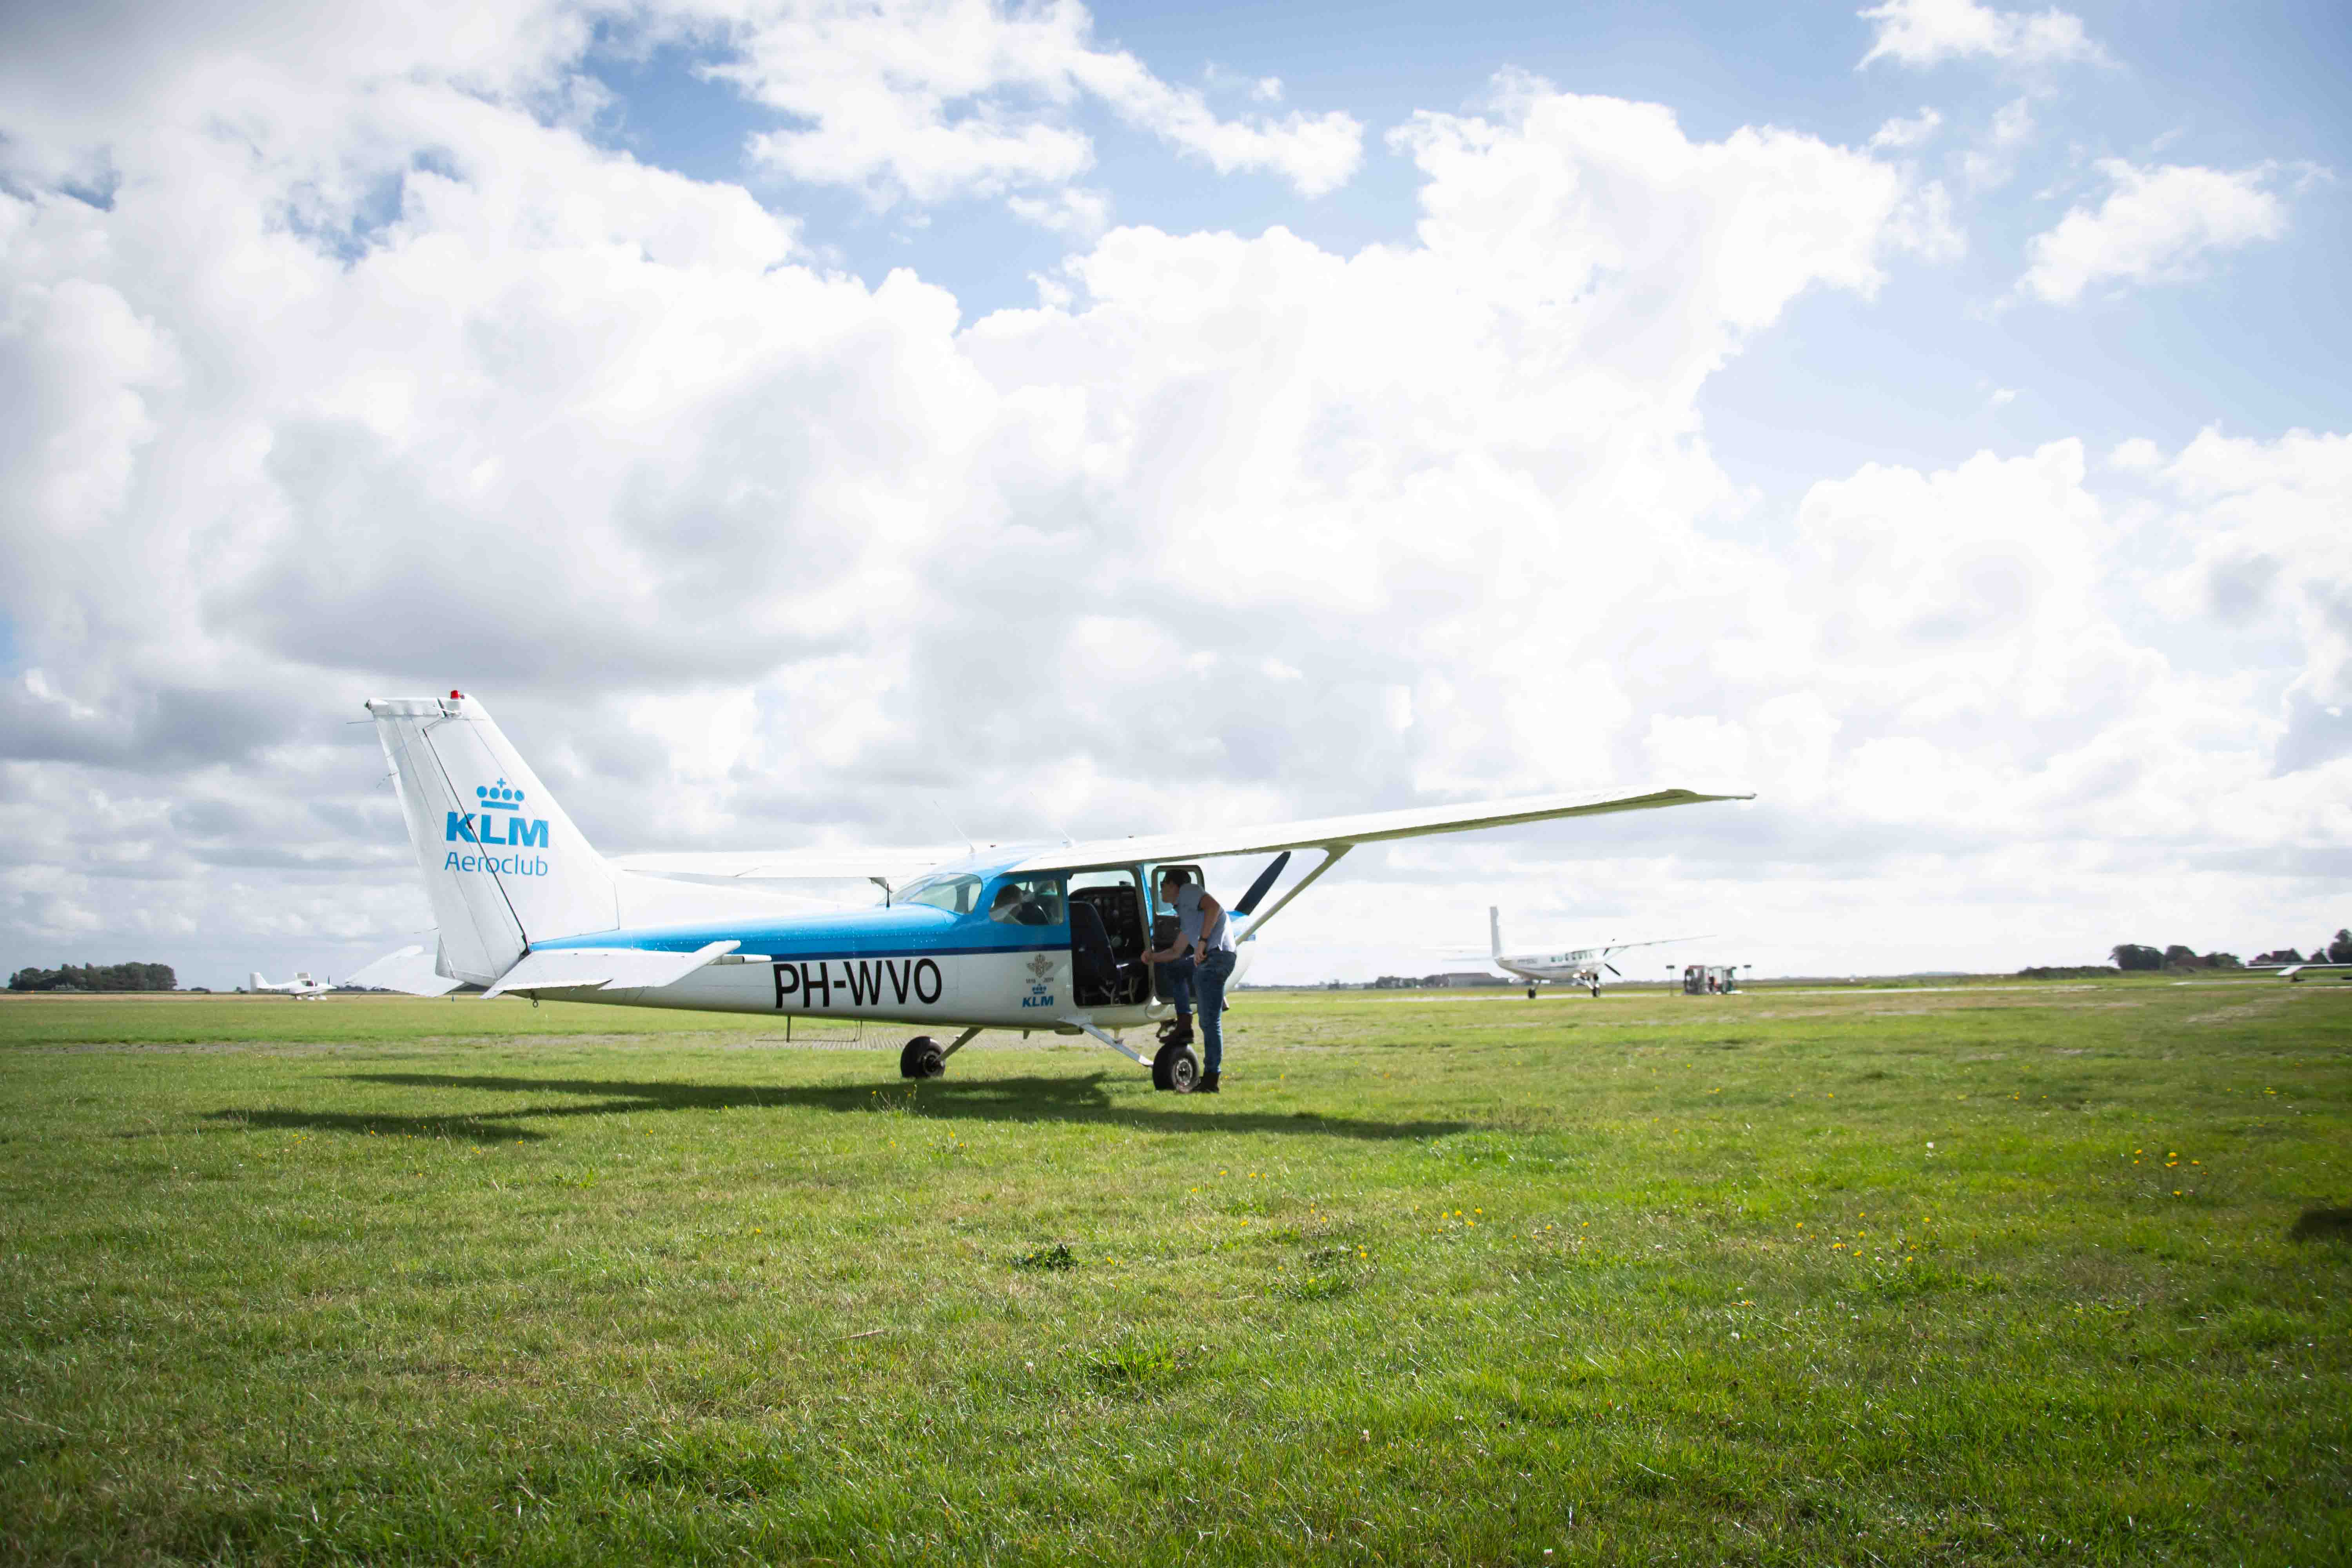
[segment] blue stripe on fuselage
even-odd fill
[[[990,921],[984,914],[958,916],[919,904],[806,916],[770,917],[593,932],[531,943],[534,950],[625,948],[655,952],[688,952],[714,942],[735,940],[739,952],[781,958],[854,957],[935,957],[960,954],[1068,950],[1071,942],[1068,926],[1019,926]]]

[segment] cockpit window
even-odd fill
[[[1061,878],[1045,877],[1008,878],[999,884],[991,898],[989,918],[999,922],[1029,926],[1061,926],[1065,921]]]
[[[893,903],[918,903],[939,909],[956,915],[972,913],[982,883],[980,878],[967,874],[936,873],[919,879],[898,889],[892,900]]]

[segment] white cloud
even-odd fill
[[[1057,191],[1050,197],[1013,196],[1006,204],[1015,215],[1050,231],[1076,240],[1090,241],[1109,226],[1111,201],[1106,193],[1071,186]]]
[[[2157,477],[2162,489],[2182,512],[2176,524],[2179,536],[2194,542],[2192,559],[2170,578],[2177,605],[2202,612],[2227,625],[2292,637],[2296,663],[2294,691],[2314,704],[2336,707],[2352,700],[2352,436],[2294,432],[2273,442],[2228,437],[2209,428],[2172,458]]]
[[[2073,304],[2094,285],[2110,281],[2146,283],[2191,277],[2211,253],[2279,237],[2286,228],[2286,204],[2269,187],[2274,174],[2270,165],[2232,172],[2179,165],[2141,168],[2110,158],[2096,166],[2115,187],[2096,209],[2075,207],[2052,229],[2033,238],[2029,247],[2030,266],[2018,285],[2019,290],[2053,304]]]
[[[1960,157],[1960,173],[1970,191],[1982,192],[2004,185],[2014,176],[2019,153],[2031,139],[2034,127],[2031,101],[2020,96],[1997,110],[1984,135]]]
[[[1462,270],[1452,284],[1432,281],[1446,294],[1525,300],[1577,329],[1572,342],[1642,381],[1662,372],[1679,393],[1716,366],[1747,331],[1769,323],[1794,296],[1817,283],[1870,294],[1880,283],[1879,258],[1897,243],[1892,228],[1907,194],[1901,174],[1871,158],[1794,132],[1745,127],[1715,143],[1689,142],[1665,108],[1554,91],[1536,78],[1504,76],[1495,120],[1422,112],[1390,135],[1392,145],[1412,153],[1425,174],[1420,240]]]
[[[1955,218],[1950,194],[1941,181],[1927,181],[1912,191],[1896,212],[1890,226],[1890,238],[1895,247],[1932,262],[1952,261],[1966,252],[1966,237]]]
[[[1922,145],[1931,139],[1942,122],[1943,116],[1933,108],[1923,106],[1916,115],[1909,118],[1891,118],[1883,123],[1871,138],[1869,144],[1872,148],[1896,151],[1908,151]]]
[[[1344,111],[1219,118],[1199,91],[1165,83],[1129,53],[1094,47],[1090,14],[1074,0],[1009,9],[999,0],[813,0],[751,5],[733,14],[681,0],[680,11],[722,24],[731,58],[709,68],[754,100],[801,122],[756,136],[750,150],[758,162],[798,180],[857,186],[878,202],[992,194],[1073,181],[1093,165],[1093,141],[1076,121],[1087,100],[1223,172],[1272,173],[1310,196],[1341,186],[1360,165],[1362,126]]]
[[[1950,60],[1978,58],[2030,65],[2099,60],[2104,58],[2097,45],[2089,38],[2079,17],[2054,8],[2032,14],[2000,11],[1973,0],[1889,0],[1857,15],[1875,24],[1872,47],[1860,64],[1865,67],[1883,58],[1919,68]]]
[[[1693,138],[1666,110],[1511,80],[1485,113],[1419,115],[1394,137],[1420,181],[1413,237],[1341,256],[1293,235],[1108,230],[1057,274],[1047,304],[966,321],[948,293],[903,270],[873,286],[814,264],[794,227],[733,186],[685,180],[592,146],[551,103],[565,89],[525,50],[505,94],[434,78],[318,79],[250,53],[158,76],[146,99],[48,131],[0,116],[18,149],[104,146],[119,181],[110,208],[37,187],[0,192],[0,389],[26,417],[0,431],[1,604],[21,666],[0,689],[0,932],[31,963],[70,936],[257,961],[311,934],[355,958],[406,940],[424,914],[356,701],[381,691],[479,689],[601,843],[937,841],[940,802],[982,837],[1086,833],[1396,804],[1420,797],[1748,768],[1760,806],[1351,860],[1353,891],[1285,914],[1295,965],[1368,963],[1362,909],[1402,910],[1381,940],[1475,941],[1488,900],[1565,922],[1567,885],[1591,909],[1705,903],[1782,939],[1776,964],[2063,956],[2049,878],[2079,876],[2079,908],[2123,909],[2154,870],[2221,911],[2291,881],[2193,882],[2174,845],[2257,852],[2345,832],[2346,762],[2281,747],[2281,719],[2249,676],[2184,673],[2126,630],[2107,604],[2121,563],[2144,552],[2071,441],[1924,471],[1878,465],[1816,485],[1774,544],[1738,542],[1718,525],[1744,503],[1705,445],[1706,378],[1812,289],[1869,295],[1927,201],[1904,169],[1784,130]],[[2161,466],[2185,531],[2292,497],[2324,519],[2338,437],[2311,452],[2200,446]],[[2325,595],[2308,598],[2308,689],[2338,679]],[[1892,935],[1925,885],[1948,889],[1929,954]]]

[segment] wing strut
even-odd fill
[[[1259,931],[1290,902],[1339,861],[1354,845],[1344,843],[1323,847],[1326,858],[1265,912],[1255,919],[1238,940],[1244,942],[1254,940]],[[1254,887],[1251,891],[1254,896],[1259,895],[1260,890]]]

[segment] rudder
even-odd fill
[[[383,749],[439,930],[446,973],[486,987],[513,966],[532,942],[613,929],[619,925],[615,878],[478,702],[454,691],[448,699],[370,700],[367,705]]]

